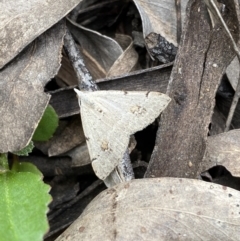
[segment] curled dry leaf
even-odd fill
[[[0,71],[0,77],[1,81],[0,90],[0,113],[1,117],[0,122],[0,130],[1,134],[0,145],[0,151],[1,153],[17,151],[24,148],[29,142],[33,134],[50,99],[50,95],[44,93],[44,86],[57,72],[60,66],[61,50],[63,43],[63,38],[65,31],[65,22],[60,22],[38,38],[30,45],[12,62]]]
[[[118,35],[117,34],[116,39],[118,42],[120,41],[124,42],[122,44],[118,43],[122,46],[123,45],[125,45],[126,49],[124,51],[114,63],[108,72],[107,77],[111,77],[118,76],[128,73],[134,70],[135,70],[136,66],[138,62],[138,55],[136,51],[135,50],[132,39],[129,36],[125,35]]]
[[[117,59],[123,52],[123,51],[119,44],[114,40],[110,38],[95,31],[85,28],[82,26],[68,19],[69,20],[67,24],[71,32],[77,40],[81,45],[81,47],[99,63],[105,70],[105,71],[109,71],[109,70],[113,64]]]
[[[134,0],[137,7],[141,16],[143,27],[143,31],[144,39],[149,33],[154,32],[160,34],[164,37],[170,42],[177,46],[177,20],[175,6],[175,1],[171,1],[167,0],[163,1],[155,0]],[[182,18],[184,21],[186,7],[188,0],[182,0],[181,3],[182,14]]]
[[[104,68],[90,55],[86,50],[82,48],[81,50],[83,57],[84,60],[86,65],[94,80],[99,79],[106,77],[106,72]]]
[[[45,0],[31,0],[27,2],[23,0],[19,1],[11,0],[6,1],[1,1],[0,6],[0,51],[0,68],[1,68],[18,54],[22,50],[37,37],[56,23],[61,19],[75,7],[82,0],[55,0],[51,1]]]
[[[108,189],[97,196],[87,207],[79,218],[60,236],[55,241],[69,240],[73,241],[80,240],[87,240],[91,241],[100,240],[126,240],[130,241],[141,240],[213,240],[238,240],[240,233],[240,201],[240,193],[236,190],[219,185],[205,182],[199,180],[167,178],[161,178],[157,179],[141,179],[121,184],[112,188]]]
[[[240,150],[240,130],[236,129],[231,131],[213,136],[208,137],[207,142],[207,144],[205,154],[199,170],[199,173],[208,170],[208,169],[217,165],[221,165],[225,167],[229,171],[230,171],[233,176],[237,176],[240,177],[240,158],[239,154]]]

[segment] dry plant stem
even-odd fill
[[[79,89],[83,89],[87,91],[94,91],[98,90],[98,89],[97,85],[93,82],[93,79],[91,75],[85,65],[82,55],[77,47],[73,38],[71,34],[67,28],[66,36],[65,34],[64,46],[67,53],[77,76]]]
[[[212,13],[222,25],[224,28],[231,41],[232,46],[237,56],[239,62],[240,64],[240,53],[236,43],[235,42],[230,31],[229,30],[219,11],[219,10],[214,1],[215,0],[204,0],[207,6]],[[236,90],[229,112],[226,123],[226,126],[224,131],[227,132],[230,128],[230,127],[235,110],[240,96],[240,73],[239,75],[238,82]]]
[[[81,90],[90,91],[94,91],[99,90],[99,89],[85,65],[82,55],[79,49],[78,49],[72,36],[68,29],[67,28],[66,36],[65,34],[64,46],[67,53],[77,76],[79,89]],[[129,180],[134,179],[134,175],[128,152],[128,148],[123,157],[122,161],[117,168],[121,175],[119,176],[123,176],[124,181],[128,181]]]
[[[182,26],[181,11],[181,0],[175,0],[176,9],[177,21],[177,42],[179,45],[180,41],[182,32]]]

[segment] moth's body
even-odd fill
[[[132,91],[128,92],[120,91],[106,91],[84,92],[75,89],[78,95],[82,122],[83,127],[86,138],[90,156],[93,168],[96,174],[99,178],[104,180],[114,169],[122,159],[128,145],[130,135],[144,128],[155,120],[170,101],[169,97],[158,92],[146,92]]]

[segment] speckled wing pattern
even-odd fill
[[[74,89],[78,95],[82,122],[92,164],[95,173],[99,178],[103,180],[111,173],[121,160],[128,145],[130,135],[144,128],[153,122],[165,108],[171,100],[167,95],[157,92],[135,91],[106,91],[84,92]]]

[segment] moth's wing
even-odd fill
[[[144,128],[155,120],[170,101],[169,97],[163,94],[156,92],[141,92],[108,91],[86,92],[85,97],[81,99],[81,115],[84,132],[86,137],[93,168],[96,174],[100,179],[104,179],[109,175],[122,159],[128,145],[130,135]]]
[[[129,135],[141,130],[154,121],[167,106],[171,99],[170,97],[166,95],[159,92],[133,91],[99,91],[95,92],[91,92],[90,95],[92,99],[103,107],[110,113],[117,118],[115,125],[121,126],[121,130],[125,132]]]
[[[87,143],[90,157],[95,174],[101,179],[103,180],[111,173],[121,160],[128,145],[129,140],[129,136],[121,129],[121,125],[118,124],[118,117],[120,113],[112,111],[111,107],[107,104],[103,106],[99,103],[94,101],[92,105],[85,101],[81,101],[81,116],[83,128]]]

